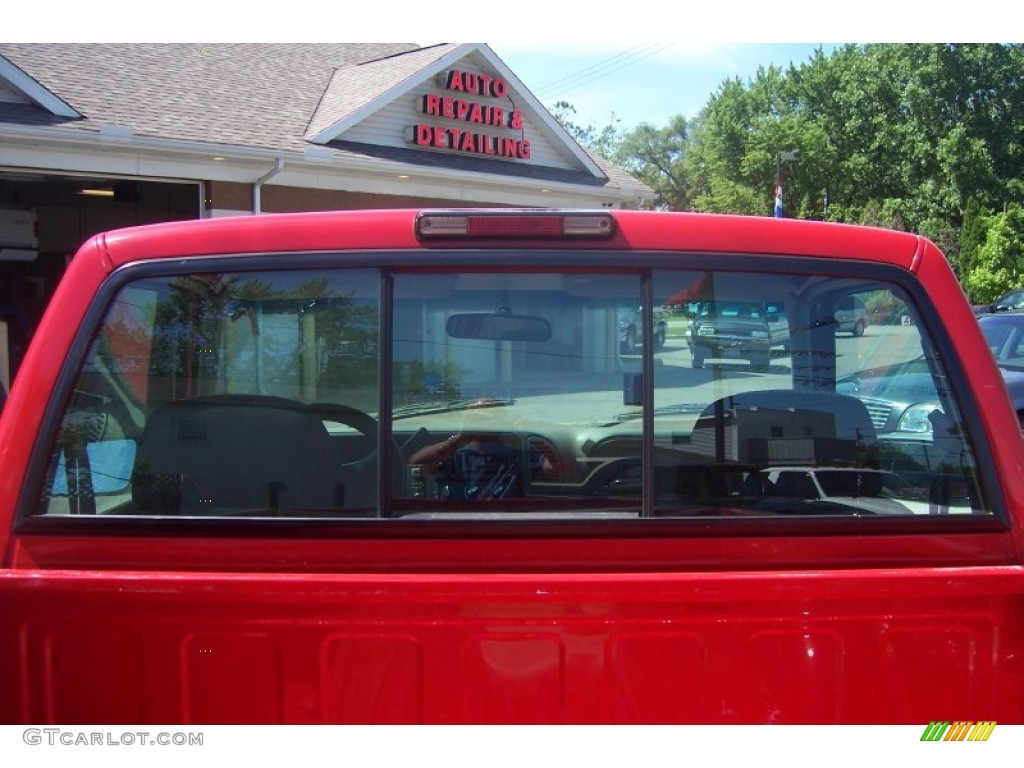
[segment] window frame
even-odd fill
[[[33,447],[31,467],[22,489],[14,524],[17,533],[58,535],[282,536],[300,538],[326,535],[337,538],[398,538],[411,535],[433,539],[504,538],[620,538],[736,536],[826,536],[996,532],[1009,530],[1006,502],[996,479],[993,458],[963,369],[948,362],[956,360],[946,328],[921,284],[904,270],[884,264],[841,261],[828,258],[719,253],[544,249],[527,251],[505,248],[490,250],[423,250],[252,254],[164,259],[132,263],[114,271],[104,282],[78,330]],[[948,383],[961,412],[978,469],[978,479],[993,514],[909,516],[905,518],[831,517],[674,518],[655,517],[654,448],[654,355],[646,348],[642,357],[643,382],[642,447],[643,481],[639,518],[628,520],[466,520],[420,521],[388,517],[393,505],[388,451],[382,449],[392,432],[394,275],[455,271],[503,272],[519,268],[543,271],[571,271],[637,275],[640,279],[644,327],[654,327],[653,274],[665,270],[763,271],[769,258],[773,274],[816,274],[885,282],[903,290],[937,355],[945,362]],[[306,518],[174,518],[36,515],[36,511],[52,445],[77,376],[111,304],[122,288],[137,280],[209,272],[321,271],[327,269],[377,269],[380,276],[379,443],[378,518],[370,522],[342,518],[319,521]]]

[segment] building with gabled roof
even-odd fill
[[[633,207],[655,199],[653,189],[579,145],[487,44],[364,44],[0,44],[0,322],[5,320],[15,360],[71,255],[92,233],[117,227],[168,220],[287,211],[399,207]]]

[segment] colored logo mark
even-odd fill
[[[927,726],[920,740],[925,741],[987,741],[992,732],[997,724],[995,721],[960,721],[956,722],[942,721],[932,721]]]

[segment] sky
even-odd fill
[[[820,46],[826,53],[846,42],[1006,42],[992,36],[1007,33],[1018,37],[1024,26],[1024,4],[1006,4],[1001,0],[972,0],[969,13],[949,0],[860,0],[856,3],[832,4],[819,0],[788,0],[784,5],[760,0],[705,0],[701,3],[655,0],[585,4],[555,0],[507,0],[503,2],[425,3],[412,0],[379,0],[357,3],[317,0],[276,7],[273,13],[203,0],[178,0],[154,17],[134,0],[102,0],[97,4],[52,0],[47,3],[15,3],[4,11],[3,37],[8,42],[407,42],[427,45],[439,42],[485,42],[546,108],[563,99],[575,107],[574,123],[599,129],[611,124],[627,131],[644,121],[661,128],[675,115],[695,116],[726,79],[738,77],[746,84],[761,67],[806,63]]]
[[[487,43],[534,96],[550,110],[557,101],[566,101],[574,107],[576,113],[569,118],[580,127],[593,126],[599,129],[611,124],[628,131],[643,122],[662,128],[673,116],[695,117],[726,79],[738,77],[744,83],[753,78],[760,67],[798,65],[808,62],[819,47],[827,56],[837,45],[833,43],[775,44],[678,42],[674,43],[609,43],[593,44],[505,43]]]

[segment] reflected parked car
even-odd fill
[[[1024,428],[1024,312],[1008,311],[978,317],[981,329],[1001,371],[1022,428]]]
[[[931,413],[940,410],[940,399],[936,389],[935,380],[927,359],[923,356],[902,363],[866,370],[837,383],[837,392],[856,396],[865,404],[877,433],[891,439],[895,438],[920,439],[930,436],[932,429]]]
[[[621,354],[638,354],[643,343],[644,337],[644,326],[641,307],[637,307],[631,311],[624,313],[619,319],[619,341]],[[659,350],[664,348],[667,336],[667,311],[661,307],[655,307],[653,315],[654,327],[654,349]]]
[[[839,298],[834,315],[837,326],[836,330],[840,332],[847,332],[856,337],[862,337],[868,324],[868,313],[863,301],[856,295],[850,295]]]
[[[787,350],[790,342],[789,326],[782,303],[774,301],[765,302],[753,301],[719,300],[694,302],[689,309],[691,317],[687,339],[691,353],[692,367],[698,369],[703,367],[706,359],[740,358],[748,360],[753,368],[763,371],[768,369],[773,351]]]
[[[782,497],[788,499],[801,499],[818,510],[827,510],[831,504],[845,509],[854,508],[870,514],[928,514],[929,504],[904,499],[896,500],[901,493],[902,479],[897,473],[860,467],[785,466],[761,470],[761,477],[767,482],[765,493],[769,496],[768,507]]]
[[[1002,295],[990,304],[976,305],[971,306],[976,316],[982,316],[989,314],[1013,311],[1018,310],[1024,310],[1024,286],[1010,291]]]
[[[904,363],[867,370],[839,382],[837,391],[857,396],[867,407],[876,431],[888,439],[910,440],[926,438],[933,432],[933,412],[941,412],[940,398],[928,360],[922,356]],[[979,324],[999,367],[1022,428],[1024,428],[1024,312],[1004,312],[978,317]]]

